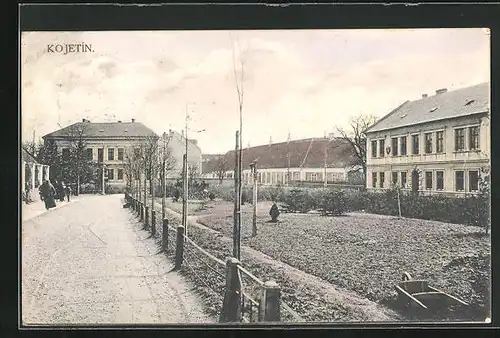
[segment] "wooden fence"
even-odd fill
[[[200,283],[210,290],[221,305],[219,312],[219,322],[226,323],[241,322],[245,323],[266,322],[280,322],[282,318],[281,312],[284,311],[296,321],[304,321],[297,313],[281,300],[281,293],[280,286],[274,281],[270,280],[265,282],[254,275],[249,271],[234,257],[228,257],[225,262],[211,254],[185,235],[185,228],[181,225],[174,227],[170,225],[168,219],[162,219],[157,214],[156,210],[152,210],[142,202],[126,193],[125,200],[127,205],[143,224],[143,228],[151,233],[151,237],[160,239],[161,251],[167,253],[174,253],[175,270],[187,268]],[[196,269],[204,265],[204,273],[200,274]],[[162,220],[160,228],[158,218]],[[212,285],[218,282],[217,286]]]

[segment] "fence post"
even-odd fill
[[[157,211],[153,210],[151,212],[151,235],[154,236],[155,236],[156,232],[156,212]]]
[[[280,313],[281,293],[279,285],[274,281],[266,281],[261,289],[260,310],[260,316],[259,321],[271,321],[273,322],[280,321],[281,318]]]
[[[162,232],[162,248],[166,253],[168,250],[168,219],[163,219]]]
[[[147,229],[149,225],[149,207],[147,206],[145,206],[145,216],[144,227]]]
[[[183,261],[184,241],[184,234],[185,230],[184,226],[180,225],[177,228],[176,250],[175,265],[175,269],[179,269],[182,265]]]
[[[240,322],[241,318],[241,288],[240,281],[238,275],[238,266],[239,262],[235,257],[231,257],[226,260],[226,281],[225,292],[222,310],[219,320],[220,323],[227,322]]]

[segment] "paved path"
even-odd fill
[[[163,254],[157,254],[157,247],[127,209],[122,208],[122,195],[105,196],[83,196],[68,204],[31,217],[22,223],[22,324],[128,324],[207,323],[215,321],[204,313],[201,302],[191,291],[191,287],[177,272],[171,272],[173,265]]]

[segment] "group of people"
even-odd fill
[[[69,185],[65,185],[63,181],[59,182],[55,181],[53,186],[49,180],[45,180],[39,188],[39,193],[41,198],[44,202],[47,210],[56,206],[55,200],[58,199],[63,203],[66,197],[68,202],[70,201],[71,192],[71,188]]]

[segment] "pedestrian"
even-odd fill
[[[40,194],[45,204],[46,211],[47,210],[51,208],[56,207],[55,198],[57,194],[56,190],[49,180],[45,180],[41,186],[40,187]]]
[[[72,190],[70,186],[71,185],[66,185],[65,190],[65,194],[67,198],[67,202],[71,201],[70,200],[70,198]]]
[[[65,198],[65,186],[63,181],[60,181],[57,187],[56,188],[58,195],[59,200],[62,202],[64,202]]]

